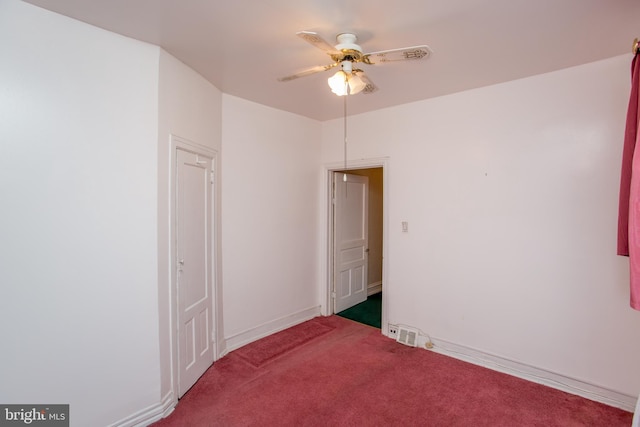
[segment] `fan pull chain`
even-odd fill
[[[347,99],[349,95],[345,93],[343,103],[344,101],[344,127],[343,125],[344,131],[344,168],[345,172],[343,175],[343,181],[347,183],[347,177],[346,173],[347,167]],[[347,85],[347,81],[345,77],[345,92],[348,88]]]

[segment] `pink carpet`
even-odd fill
[[[633,418],[631,413],[524,380],[421,349],[407,347],[381,335],[380,330],[336,316],[325,318],[317,318],[231,353],[214,364],[181,400],[172,414],[154,426],[464,426],[629,426]],[[290,343],[292,330],[311,337],[298,346],[284,350],[277,337]],[[278,349],[270,354],[264,345],[269,342]],[[258,347],[260,356],[252,360],[252,346]]]
[[[333,327],[314,321],[310,321],[295,326],[275,334],[266,337],[239,349],[233,353],[242,358],[254,366],[258,367],[272,359],[281,355],[295,348],[334,329]]]

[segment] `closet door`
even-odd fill
[[[213,363],[214,353],[211,339],[213,326],[212,317],[213,305],[212,290],[212,199],[212,158],[177,148],[176,159],[176,219],[176,271],[178,310],[177,309],[178,330],[179,398],[183,395]]]

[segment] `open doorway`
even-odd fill
[[[332,171],[332,182],[331,186],[332,202],[329,221],[330,225],[330,231],[329,235],[331,248],[330,255],[330,281],[332,313],[378,328],[382,329],[383,305],[383,255],[384,241],[383,237],[384,223],[384,167],[367,167],[362,169],[336,170]],[[358,276],[356,269],[347,270],[340,267],[343,261],[339,249],[342,244],[339,236],[345,233],[343,227],[360,227],[359,221],[341,219],[343,208],[338,197],[342,197],[340,189],[342,173],[347,172],[350,180],[361,182],[367,182],[366,191],[366,197],[362,198],[366,204],[366,212],[364,216],[366,225],[366,247],[364,251],[366,258],[366,270],[363,274],[364,278],[364,295],[353,304],[344,304],[341,298],[344,286],[344,276]],[[355,182],[351,188],[352,193],[347,197],[358,197],[358,190]],[[347,230],[346,235],[351,236],[360,234]],[[359,277],[353,282],[361,282]],[[353,253],[354,249],[348,249]]]

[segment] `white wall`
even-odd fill
[[[156,197],[157,189],[157,122],[158,48],[110,33],[15,0],[0,1],[0,198],[0,270],[2,274],[2,295],[0,299],[0,332],[2,351],[0,367],[0,403],[70,403],[73,426],[96,426],[110,424],[158,401],[160,383],[158,354]]]
[[[321,209],[318,203],[316,180],[320,166],[320,122],[277,110],[223,94],[223,140],[224,164],[222,182],[222,228],[225,336],[231,348],[260,335],[262,331],[271,331],[294,320],[297,313],[318,313],[317,278],[318,249],[316,227]]]
[[[170,164],[170,147],[171,135],[212,149],[219,153],[221,149],[221,92],[201,76],[162,49],[160,53],[159,70],[159,98],[158,165],[158,277],[158,287],[160,326],[160,352],[162,376],[161,397],[173,404],[178,400],[176,395],[169,395],[173,392],[172,373],[171,315],[172,309],[170,267],[169,263],[170,249],[170,187],[172,168]],[[220,166],[216,167],[216,183],[214,191],[217,198],[214,204],[216,210],[215,215],[217,222],[216,229],[220,230]],[[216,312],[219,318],[215,323],[221,336],[225,327],[221,319],[222,312]],[[217,278],[217,290],[221,291],[220,271],[215,271]],[[219,237],[215,243],[216,249],[213,255],[220,256]],[[220,265],[219,259],[215,264]],[[220,298],[220,294],[213,297]]]
[[[615,256],[618,187],[624,122],[629,91],[629,55],[549,74],[351,117],[348,122],[351,159],[389,157],[389,189],[384,198],[389,202],[388,283],[385,283],[389,322],[415,326],[437,338],[635,396],[640,392],[640,313],[629,309],[627,259]],[[342,119],[323,123],[323,163],[341,161]],[[401,221],[409,221],[409,233],[401,233]]]

